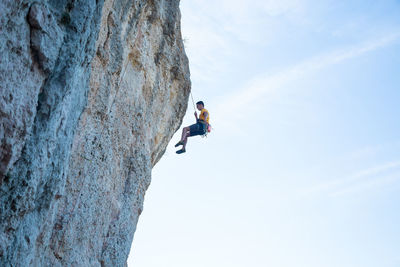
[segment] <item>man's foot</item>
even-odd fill
[[[176,151],[177,154],[181,154],[186,152],[186,150],[184,149],[183,149]]]
[[[184,142],[180,141],[174,146],[177,147],[179,146],[184,144],[182,143]]]

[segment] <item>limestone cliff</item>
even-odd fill
[[[0,266],[125,266],[138,219],[142,210],[144,194],[150,183],[151,169],[164,153],[167,144],[180,125],[186,109],[190,85],[188,62],[184,51],[180,30],[179,0],[44,0],[40,1],[16,0],[0,0],[0,37],[0,223]]]

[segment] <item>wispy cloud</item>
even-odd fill
[[[195,82],[200,81],[212,82],[219,78],[221,72],[231,68],[235,58],[250,46],[257,45],[264,45],[274,39],[281,35],[286,21],[290,21],[294,24],[299,25],[298,20],[308,17],[300,14],[306,5],[304,0],[287,0],[277,1],[269,0],[253,1],[231,0],[212,1],[206,4],[203,1],[197,0],[181,2],[182,16],[182,29],[184,38],[186,39],[185,46],[190,59],[190,64],[193,75],[192,78]]]
[[[282,26],[288,23],[300,24],[307,16],[304,15],[307,8],[307,1],[303,0],[286,0],[276,1],[272,0],[254,1],[230,0],[217,1],[217,14],[218,22],[223,28],[225,32],[230,34],[236,39],[248,44],[267,44],[279,34]]]
[[[357,150],[344,157],[345,160],[349,161],[360,160],[368,158],[375,157],[380,153],[384,153],[387,155],[389,150],[390,151],[399,151],[400,149],[400,139],[396,140],[398,141],[383,142],[379,144],[369,145],[368,145]]]
[[[381,185],[389,183],[400,179],[400,160],[388,162],[369,168],[358,171],[354,173],[343,178],[337,179],[304,189],[302,190],[301,194],[304,195],[326,194],[333,197],[340,196],[345,194],[349,194],[362,191],[373,187],[377,187]]]
[[[400,180],[400,171],[398,171],[388,175],[378,176],[380,177],[375,177],[372,179],[348,186],[337,190],[331,193],[330,196],[335,197],[363,192],[363,191],[375,188],[375,189],[385,185],[388,185],[392,183]]]
[[[233,106],[237,109],[243,110],[246,107],[250,107],[259,102],[260,99],[265,99],[266,96],[271,97],[276,93],[281,91],[288,83],[316,72],[331,65],[338,64],[347,60],[361,56],[367,53],[387,46],[400,39],[400,31],[388,35],[356,45],[344,47],[330,52],[326,54],[316,56],[275,74],[271,75],[266,74],[259,77],[255,78],[240,90],[225,98],[226,100],[219,105],[215,113],[214,119],[217,120],[221,119],[221,123],[228,123],[225,116],[217,116],[223,114],[225,110],[229,110]]]

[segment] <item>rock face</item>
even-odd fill
[[[184,50],[180,30],[179,0],[62,0],[32,1],[0,0],[0,37],[0,139],[0,266],[125,266],[138,219],[143,207],[144,194],[150,183],[152,168],[164,153],[167,144],[180,125],[186,109],[190,85],[188,62]]]

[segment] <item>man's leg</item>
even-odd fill
[[[187,142],[187,139],[190,135],[190,129],[187,130],[189,131],[187,131],[185,136],[183,140],[183,145],[182,149],[185,150]]]
[[[190,127],[184,127],[182,130],[181,140],[174,146],[177,147],[184,144],[184,139],[185,139],[187,134],[190,130]]]
[[[190,134],[190,127],[184,127],[182,131],[181,142],[185,142],[184,141],[187,137],[187,133],[189,132]]]
[[[197,130],[198,126],[197,124],[194,124],[188,127],[185,127],[182,132],[182,136],[181,141],[176,145],[180,144],[178,145],[182,144],[183,145],[182,149],[176,152],[176,153],[180,154],[185,152],[187,142],[187,138],[191,136],[192,131],[193,131],[193,135],[195,135],[195,133],[198,129]]]
[[[182,140],[179,142],[183,145],[182,149],[181,149],[175,152],[178,154],[184,153],[186,150],[187,139],[190,135],[190,127],[185,127],[183,132],[182,133]]]

